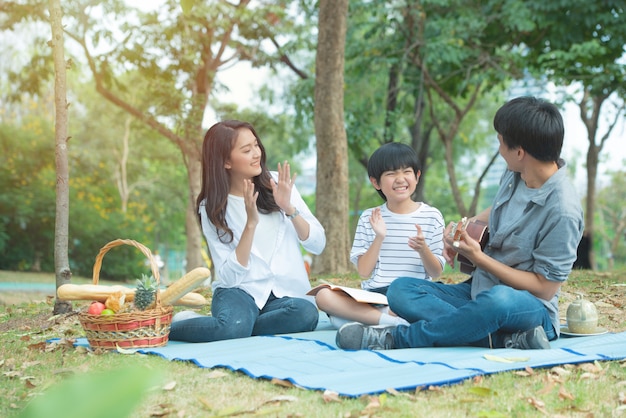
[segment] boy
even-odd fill
[[[368,161],[368,175],[371,183],[386,203],[380,206],[365,210],[359,219],[350,256],[363,280],[361,284],[362,289],[385,294],[390,284],[401,275],[409,280],[437,278],[442,272],[445,261],[443,255],[443,237],[444,221],[440,212],[427,204],[413,201],[411,197],[417,186],[421,172],[420,162],[414,150],[407,145],[399,143],[387,143],[374,152]],[[321,289],[316,295],[316,302],[319,308],[328,314],[336,328],[346,322],[355,321],[370,325],[385,324],[408,324],[405,320],[388,311],[387,307],[380,308],[370,304],[358,302],[345,294],[328,289]]]

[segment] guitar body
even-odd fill
[[[483,250],[488,242],[489,236],[488,228],[487,224],[481,221],[474,221],[476,222],[471,222],[466,225],[466,232],[474,239],[478,242]],[[459,263],[460,271],[466,274],[471,274],[475,269],[475,265],[471,261],[461,254],[459,253],[457,256],[457,260]]]

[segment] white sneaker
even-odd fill
[[[172,319],[172,323],[189,319],[204,316],[194,311],[186,310],[188,311],[182,311],[175,314]]]
[[[331,324],[337,329],[342,328],[340,327],[348,323],[354,322],[354,320],[350,320],[343,318],[330,315],[328,315]]]

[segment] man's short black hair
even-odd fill
[[[421,171],[421,164],[417,155],[414,149],[406,144],[395,142],[391,142],[383,145],[376,150],[370,157],[368,163],[368,176],[375,179],[379,183],[384,172],[408,168],[412,168],[416,175]],[[386,201],[387,200],[381,190],[378,190],[379,195]]]
[[[509,101],[498,110],[494,118],[494,128],[502,137],[505,144],[510,148],[520,147],[539,161],[558,161],[562,149],[564,134],[564,125],[561,113],[555,105],[539,98],[525,96],[516,98]]]

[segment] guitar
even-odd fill
[[[455,227],[452,232],[454,241],[453,245],[458,247],[459,238],[461,231],[465,230],[471,238],[475,239],[480,245],[483,251],[489,239],[488,225],[481,221],[468,222],[467,218],[463,218]],[[461,254],[457,254],[457,260],[459,263],[460,271],[466,274],[471,274],[474,270],[476,266],[471,261]]]

